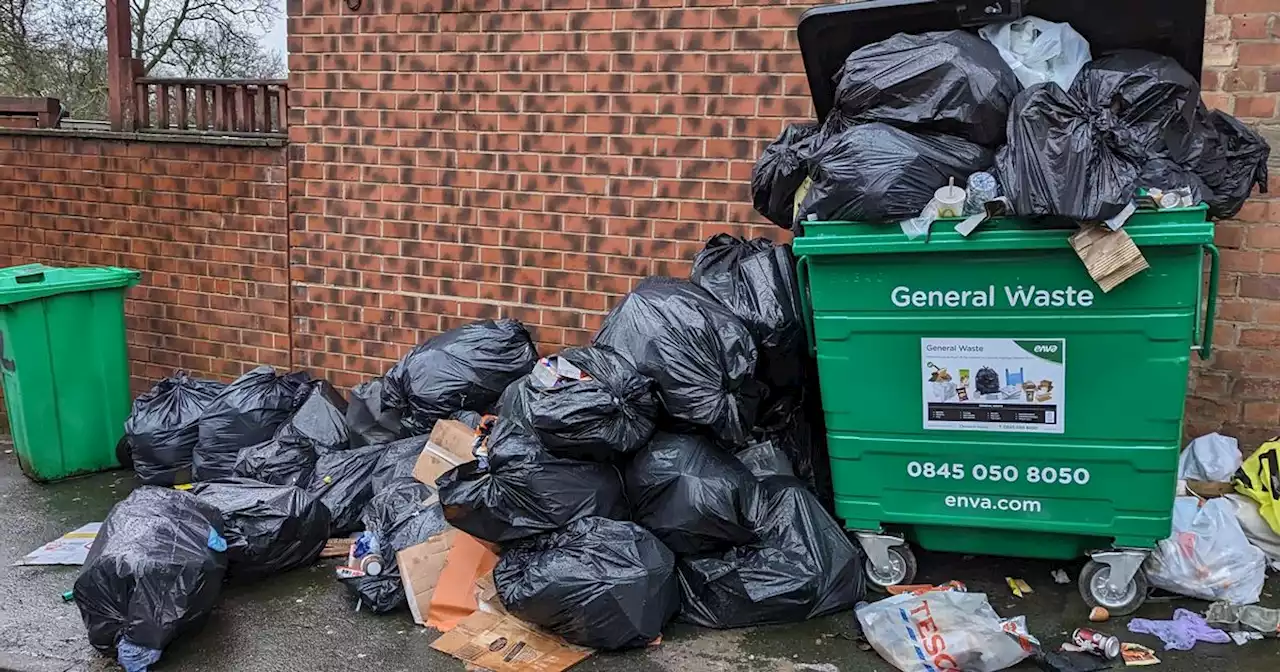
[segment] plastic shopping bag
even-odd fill
[[[1193,440],[1181,454],[1179,464],[1178,477],[1182,479],[1224,483],[1230,482],[1242,462],[1242,456],[1239,450],[1238,442],[1235,438],[1224,436],[1215,432]]]
[[[1146,562],[1145,569],[1152,585],[1179,594],[1211,601],[1225,600],[1235,604],[1250,604],[1258,601],[1265,580],[1266,558],[1262,550],[1250,544],[1236,518],[1234,504],[1222,498],[1208,500],[1202,504],[1196,497],[1178,497],[1173,506],[1173,535],[1161,542]]]
[[[1053,82],[1068,90],[1083,66],[1091,60],[1090,46],[1086,40],[1067,23],[1057,23],[1034,17],[1026,17],[1011,22],[984,26],[978,31],[981,37],[994,45],[1024,87],[1047,82]]]
[[[985,594],[958,592],[930,592],[919,595],[903,594],[858,608],[856,614],[868,641],[880,656],[903,672],[934,672],[938,670],[963,670],[967,672],[996,672],[1015,665],[1032,654],[1040,643],[1027,632],[1024,616],[1002,621],[992,608]]]

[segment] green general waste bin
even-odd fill
[[[39,263],[0,269],[0,369],[3,379],[3,394],[16,453],[23,472],[34,481],[48,481],[119,467],[115,448],[130,408],[129,372],[125,336],[124,294],[140,280],[139,272],[120,268],[54,268]]]
[[[955,221],[939,220],[928,239],[908,240],[897,226],[842,222],[806,222],[793,247],[819,376],[833,479],[836,512],[867,553],[870,583],[882,587],[912,582],[917,566],[910,544],[929,550],[1051,559],[1091,558],[1079,576],[1083,598],[1118,615],[1133,613],[1148,593],[1141,565],[1155,544],[1169,536],[1190,355],[1210,353],[1218,257],[1205,207],[1137,213],[1125,226],[1151,267],[1104,294],[1069,245],[1070,229],[1047,229],[1014,217],[985,224],[966,238],[953,231]],[[853,50],[900,32],[953,29],[981,22],[967,1],[877,0],[811,10],[802,17],[798,35],[819,117],[831,110],[835,74]],[[1026,1],[993,5],[1072,24],[1093,44],[1095,53],[1126,46],[1145,48],[1178,58],[1190,72],[1200,73],[1204,3],[1119,0],[1105,13],[1083,0]],[[1207,301],[1202,289],[1206,253],[1212,261]],[[1159,21],[1117,21],[1117,15],[1161,17]]]

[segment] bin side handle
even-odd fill
[[[803,324],[810,357],[816,357],[816,344],[812,319],[812,310],[809,286],[809,258],[805,256],[798,256],[796,263],[796,270],[799,287],[800,309],[801,313],[800,318]]]
[[[18,284],[29,284],[43,282],[45,279],[45,275],[43,271],[36,271],[38,272],[24,274],[15,276],[14,280]]]
[[[1191,349],[1198,350],[1201,360],[1207,360],[1211,358],[1214,326],[1216,319],[1216,307],[1219,285],[1220,256],[1218,248],[1212,244],[1204,244],[1203,249],[1210,255],[1210,268],[1208,292],[1205,302],[1204,321],[1200,321],[1200,304],[1198,300],[1196,308],[1197,315],[1195,340],[1200,342]]]

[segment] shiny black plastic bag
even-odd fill
[[[109,652],[119,647],[122,660],[138,653],[150,654],[151,661],[178,636],[201,625],[213,610],[218,599],[227,568],[226,542],[223,536],[223,522],[217,509],[188,493],[168,488],[142,486],[112,508],[101,528],[74,583],[73,596],[88,632],[89,642],[100,651]]]
[[[842,132],[831,134],[815,147],[809,159],[813,183],[801,203],[798,222],[813,218],[819,221],[889,222],[917,217],[937,192],[953,178],[959,187],[973,173],[992,166],[993,156],[989,150],[958,137],[927,133],[911,133],[882,123],[861,124]]]
[[[361,529],[360,514],[373,496],[373,475],[385,450],[384,444],[343,451],[332,451],[319,456],[307,491],[322,502],[329,509],[331,516],[331,536],[341,536]]]
[[[346,413],[346,422],[349,428],[352,447],[385,443],[399,439],[406,434],[399,409],[388,407],[384,402],[385,380],[380,377],[357,385],[351,392]]]
[[[395,554],[409,547],[426,542],[429,538],[445,531],[447,527],[441,508],[432,488],[410,478],[393,481],[377,493],[364,509],[361,519],[367,533],[376,539],[383,567],[380,574],[340,579],[363,607],[377,614],[387,613],[403,607],[407,604],[401,573]]]
[[[625,471],[626,491],[636,522],[652,532],[677,555],[709,553],[752,542],[756,538],[748,522],[748,516],[758,497],[756,478],[743,463],[702,436],[672,434],[659,432],[647,447],[637,454]]]
[[[544,364],[535,364],[535,371],[509,386],[500,401],[503,417],[518,423],[527,431],[539,439],[546,450],[555,455],[577,459],[610,462],[639,450],[652,438],[660,405],[653,391],[653,380],[638,372],[624,357],[600,348],[567,348]],[[583,372],[589,379],[558,377],[553,369],[567,363]]]
[[[233,468],[234,477],[248,478],[271,485],[306,487],[310,483],[318,456],[311,441],[298,435],[272,439],[241,450]]]
[[[682,592],[681,620],[705,627],[730,628],[799,622],[853,608],[864,596],[863,556],[849,540],[840,525],[825,511],[817,498],[795,479],[775,476],[760,483],[761,502],[752,509],[751,526],[759,541],[716,555],[681,559],[677,564]]]
[[[974,378],[976,392],[981,395],[994,394],[1000,392],[1001,387],[1000,383],[999,374],[994,370],[988,367],[983,367],[978,370]]]
[[[417,436],[388,443],[379,458],[371,478],[374,492],[379,493],[392,483],[403,478],[411,478],[418,459],[430,437],[428,436]]]
[[[217,508],[223,517],[227,544],[228,578],[237,581],[251,581],[314,563],[330,536],[330,515],[328,509],[304,490],[296,487],[270,485],[247,479],[233,478],[195,484],[191,492],[201,501]]]
[[[506,543],[558,529],[580,518],[594,516],[626,520],[629,516],[619,473],[613,465],[557,457],[546,451],[534,437],[509,420],[499,420],[487,442],[487,464],[477,461],[464,464],[445,473],[436,481],[445,516],[451,525],[479,539],[495,543]]]
[[[1269,145],[1264,138],[1232,116],[1217,110],[1209,112],[1201,107],[1199,117],[1204,139],[1203,146],[1194,170],[1202,179],[1211,193],[1206,197],[1210,216],[1221,219],[1235,217],[1248,199],[1256,185],[1261,193],[1267,193]]]
[[[276,431],[290,416],[297,406],[300,388],[311,381],[311,377],[302,371],[281,376],[270,366],[261,366],[245,374],[229,385],[209,404],[199,421],[199,440],[194,453],[193,476],[195,480],[210,480],[231,476],[240,451],[273,438]]]
[[[746,443],[765,387],[755,377],[758,353],[753,337],[745,324],[704,290],[689,282],[665,277],[652,277],[643,281],[609,313],[592,343],[623,356],[641,373],[653,379],[666,412],[675,419],[707,428],[728,443]]]
[[[318,380],[308,384],[300,393],[302,400],[298,408],[288,420],[280,426],[275,434],[276,438],[299,437],[308,440],[318,452],[330,450],[344,450],[350,447],[350,434],[346,419],[349,404],[328,381]]]
[[[517,320],[504,319],[482,321],[445,332],[418,346],[401,360],[387,373],[383,390],[383,408],[401,409],[407,435],[429,434],[436,421],[463,409],[485,411],[496,402],[507,386],[531,370],[538,356],[528,331]]]
[[[791,229],[794,221],[794,201],[796,192],[808,176],[809,166],[802,158],[819,139],[819,125],[814,123],[788,125],[777,139],[765,148],[752,170],[751,187],[755,210],[777,225],[785,229]]]
[[[1068,92],[1090,108],[1108,110],[1130,135],[1130,151],[1136,159],[1164,156],[1184,161],[1194,150],[1196,113],[1200,100],[1199,82],[1174,59],[1139,50],[1121,50],[1090,61],[1081,70]]]
[[[795,477],[794,469],[788,456],[771,442],[765,441],[753,443],[746,448],[736,453],[735,456],[758,480],[776,476]]]
[[[1021,88],[1016,76],[994,46],[969,32],[956,30],[911,35],[900,33],[886,40],[863,47],[849,55],[836,79],[835,106],[827,122],[829,130],[840,131],[860,123],[881,122],[909,130],[945,133],[991,148],[1003,145],[1011,103]]]
[[[691,276],[693,282],[707,291],[744,322],[755,339],[759,354],[756,376],[776,393],[803,385],[807,343],[799,305],[800,301],[794,257],[788,244],[776,244],[765,238],[750,240],[719,233],[710,239],[695,259]]]
[[[811,491],[824,501],[829,500],[832,495],[830,463],[823,438],[811,419],[811,414],[821,414],[820,402],[810,398],[810,392],[806,390],[789,397],[779,399],[762,413],[760,422],[753,431],[755,440],[769,445],[786,456],[791,465],[794,476],[808,485]]]
[[[998,152],[996,163],[1000,183],[1016,214],[1024,216],[1059,216],[1081,221],[1103,221],[1116,216],[1134,199],[1143,151],[1137,136],[1109,109],[1096,108],[1065,92],[1053,82],[1029,87],[1016,98],[1009,122],[1009,144]]]
[[[680,608],[680,590],[674,567],[675,557],[655,536],[633,523],[590,517],[571,522],[564,529],[521,541],[504,550],[492,576],[504,606],[512,615],[560,636],[571,644],[605,650],[643,647],[653,642]]]
[[[193,455],[199,436],[198,422],[205,409],[226,386],[219,382],[194,378],[180,371],[156,385],[133,402],[131,414],[125,421],[124,433],[132,455],[133,468],[144,485],[172,486],[191,482],[191,470]]]

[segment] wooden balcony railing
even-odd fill
[[[282,80],[175,79],[139,78],[135,80],[133,123],[137,131],[187,131],[219,134],[287,136],[287,82]]]

